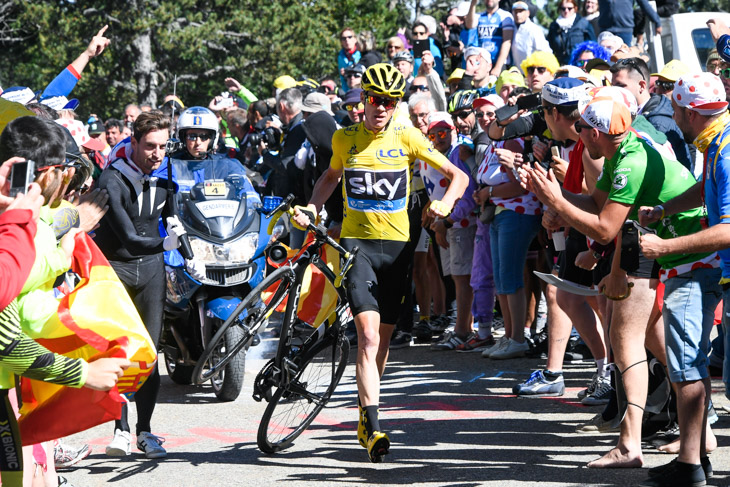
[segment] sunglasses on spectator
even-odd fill
[[[339,38],[342,40],[346,40],[351,39],[355,36],[353,35],[343,35]]]
[[[360,73],[350,72],[345,74],[346,77],[354,77],[358,78],[362,77],[362,74]]]
[[[674,88],[674,82],[670,81],[662,81],[659,80],[655,81],[655,87],[661,88],[665,91],[672,91]]]
[[[547,67],[541,67],[531,66],[526,69],[528,76],[534,74],[534,73],[536,69],[538,73],[542,75],[543,74],[547,71]]]
[[[442,140],[446,139],[447,135],[449,134],[449,130],[440,130],[436,132],[428,134],[428,137],[432,142],[438,140],[436,139]]]
[[[494,118],[495,116],[495,112],[491,111],[490,112],[486,112],[475,110],[477,111],[474,111],[475,116],[479,119],[486,118]]]
[[[387,110],[392,109],[396,107],[398,102],[398,99],[389,98],[385,97],[381,97],[373,95],[367,95],[366,98],[367,103],[373,106],[381,106]]]
[[[417,36],[427,35],[427,32],[425,31],[413,31],[413,33],[416,37]]]
[[[727,79],[730,79],[730,68],[720,69],[720,76]]]
[[[404,47],[399,45],[389,45],[388,44],[387,49],[394,49],[399,50],[404,49]]]
[[[590,126],[585,124],[581,124],[580,122],[576,122],[574,125],[574,127],[577,133],[582,133],[580,132],[584,129],[591,130],[593,127]]]
[[[463,111],[456,112],[452,114],[452,118],[458,118],[463,120],[467,118],[472,112],[471,110],[461,110]]]
[[[413,92],[420,91],[429,91],[429,89],[427,85],[416,85],[412,84],[409,89],[409,91]]]
[[[345,110],[349,112],[350,111],[361,111],[365,108],[364,107],[363,103],[359,103],[355,105],[349,105],[351,104],[345,105]]]
[[[570,11],[574,10],[575,7],[571,6],[570,7],[566,6],[562,6],[564,7],[560,7],[560,10],[566,12],[566,11]]]
[[[584,68],[588,62],[590,60],[577,60],[576,62],[576,66],[580,68]]]
[[[202,142],[210,140],[212,138],[211,134],[201,134],[187,133],[186,136],[186,140],[192,142],[199,138]]]

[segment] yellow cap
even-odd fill
[[[656,76],[660,78],[664,79],[668,81],[675,82],[683,75],[689,72],[688,66],[682,62],[678,60],[672,60],[665,64],[659,73],[652,73],[651,76]]]
[[[296,80],[292,77],[288,75],[282,75],[277,78],[274,82],[274,87],[281,90],[297,86]]]
[[[461,68],[454,69],[454,70],[446,81],[447,84],[458,81],[462,79],[465,72],[465,70]]]

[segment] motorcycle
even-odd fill
[[[160,348],[164,355],[168,374],[175,383],[186,385],[191,384],[194,367],[219,326],[233,313],[239,303],[265,277],[266,263],[264,251],[270,240],[267,230],[269,222],[259,196],[244,175],[233,174],[224,179],[206,180],[193,185],[188,192],[180,192],[176,197],[180,220],[186,229],[195,258],[205,264],[205,277],[198,281],[187,273],[184,261],[177,251],[166,253],[167,294],[164,325]],[[246,348],[210,381],[216,396],[220,401],[233,401],[239,396],[244,377]],[[226,333],[225,343],[237,343],[243,332],[240,327],[230,327]],[[285,231],[283,224],[278,224],[274,231],[274,238],[281,236]],[[265,203],[275,204],[266,197]]]

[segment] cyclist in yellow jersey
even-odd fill
[[[356,261],[346,278],[348,297],[358,332],[358,349],[356,369],[360,412],[357,440],[367,449],[371,462],[380,462],[389,451],[389,437],[379,429],[378,412],[380,380],[387,360],[390,340],[408,284],[405,279],[409,255],[405,250],[410,237],[407,207],[410,186],[411,166],[417,158],[437,168],[451,183],[442,200],[432,202],[428,210],[432,216],[446,218],[468,184],[468,177],[438,152],[419,130],[393,119],[393,113],[404,93],[405,79],[392,65],[380,63],[368,68],[362,79],[362,100],[365,106],[365,118],[363,122],[337,131],[333,137],[333,156],[330,166],[315,184],[312,198],[306,208],[295,207],[294,223],[303,227],[316,215],[331,193],[341,184],[344,200],[344,216],[340,242],[346,249],[361,248]]]

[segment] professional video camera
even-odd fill
[[[252,146],[258,146],[260,142],[263,142],[266,147],[270,150],[278,151],[281,147],[281,130],[275,127],[270,126],[250,135],[249,140]]]

